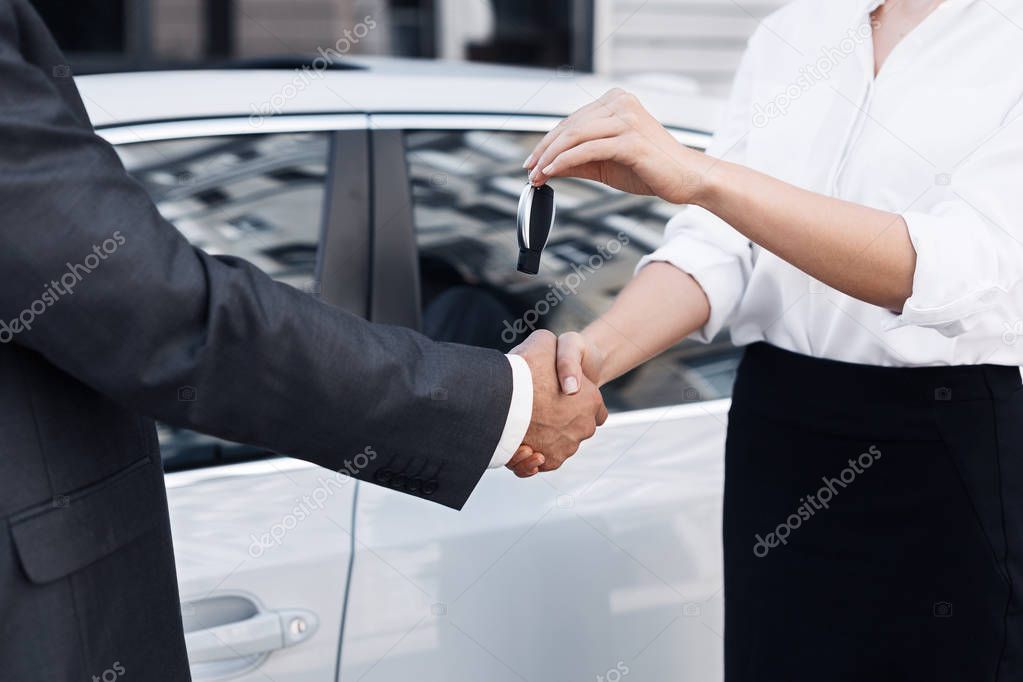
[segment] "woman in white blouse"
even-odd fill
[[[665,245],[643,261],[637,276],[606,314],[581,333],[565,335],[559,342],[559,372],[565,392],[577,391],[580,372],[604,384],[689,336],[708,341],[727,325],[736,344],[748,346],[737,380],[729,422],[725,489],[726,678],[729,682],[817,680],[1022,680],[1023,676],[1023,404],[1019,367],[1023,360],[1023,3],[1006,0],[797,0],[767,19],[749,42],[723,123],[707,155],[683,147],[626,92],[613,91],[566,119],[542,141],[526,164],[535,185],[557,177],[581,177],[688,206],[667,228]],[[541,454],[524,451],[510,465],[522,474],[536,471]]]

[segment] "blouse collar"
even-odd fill
[[[886,0],[862,0],[863,14],[869,14],[871,13],[882,5],[886,4]],[[963,7],[970,5],[978,0],[945,0],[942,4]]]

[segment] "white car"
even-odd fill
[[[460,514],[389,489],[405,484],[401,475],[372,486],[297,460],[161,426],[184,621],[194,680],[395,682],[620,680],[719,680],[722,675],[721,502],[726,411],[739,352],[725,339],[708,346],[685,343],[605,388],[611,419],[559,472],[520,481],[505,469],[488,472]],[[213,253],[244,257],[277,278],[372,320],[418,328],[436,338],[508,349],[535,326],[560,331],[580,328],[600,313],[629,279],[640,256],[654,248],[675,207],[576,181],[557,181],[558,221],[537,278],[518,274],[514,216],[525,177],[520,164],[544,130],[612,86],[598,79],[553,72],[371,58],[334,70],[193,71],[86,76],[77,81],[95,125],[172,223],[195,244]],[[719,103],[698,96],[636,90],[647,105],[685,143],[702,148],[717,115]],[[196,398],[186,386],[178,399]]]

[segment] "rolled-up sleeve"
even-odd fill
[[[948,337],[958,337],[974,331],[995,331],[1023,320],[1023,193],[1019,186],[1023,171],[1023,105],[1019,105],[1006,119],[1006,123],[950,177],[950,185],[932,189],[943,193],[929,210],[908,211],[903,214],[917,257],[912,293],[900,315],[894,316],[886,327],[893,329],[908,326],[931,328]]]
[[[653,253],[643,258],[637,267],[637,272],[651,262],[667,262],[692,276],[702,288],[710,304],[710,315],[707,323],[690,337],[708,343],[729,323],[746,289],[752,268],[750,242],[718,217],[699,207],[689,206],[672,219],[666,227],[663,245]],[[741,62],[723,118],[707,151],[708,155],[737,163],[745,163],[746,138],[751,125],[753,64],[751,56],[752,46],[757,39],[755,34]]]
[[[710,304],[710,315],[705,325],[691,334],[691,338],[708,343],[727,325],[744,293],[752,267],[749,242],[716,216],[698,207],[688,207],[669,222],[666,229],[664,245],[640,261],[637,271],[652,262],[666,262],[691,275],[703,290]]]

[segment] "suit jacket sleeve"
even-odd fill
[[[0,0],[0,339],[33,350],[76,379],[146,415],[182,427],[291,455],[460,509],[489,463],[504,427],[512,391],[510,363],[498,352],[433,342],[409,330],[370,324],[273,280],[243,260],[211,256],[193,247],[160,215],[143,188],[128,176],[114,150],[93,132],[72,81],[54,67],[63,60],[34,13],[22,0]],[[49,41],[40,46],[36,32]]]

